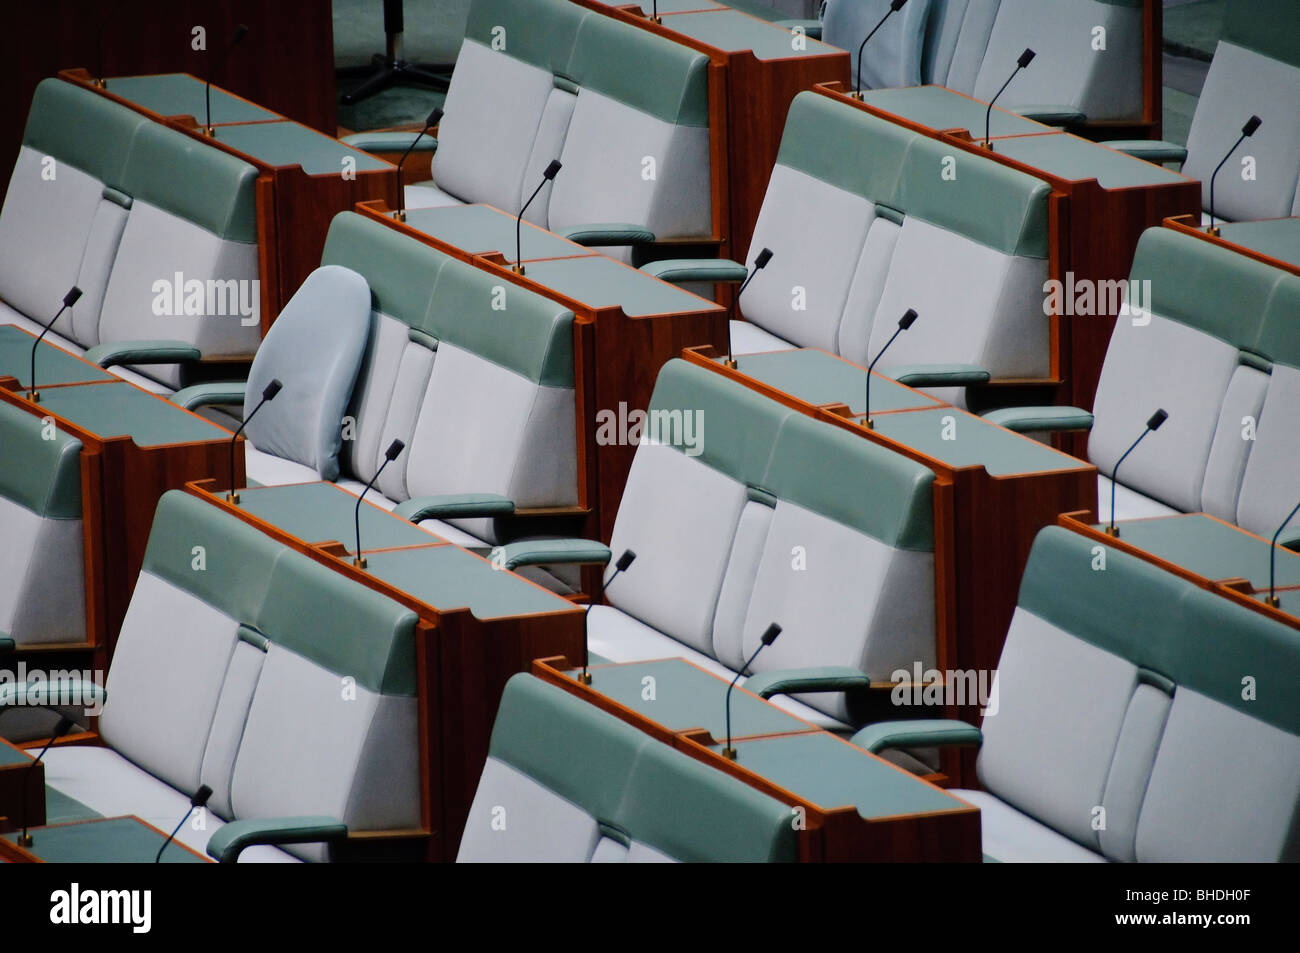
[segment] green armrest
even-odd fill
[[[987,383],[991,378],[990,371],[976,365],[966,364],[918,364],[897,366],[883,371],[885,375],[907,386],[914,387],[965,386]]]
[[[821,40],[823,23],[820,19],[786,19],[774,21],[774,24],[793,33],[796,28],[802,28],[806,36]]]
[[[456,519],[505,516],[511,515],[515,509],[514,502],[500,495],[483,493],[479,494],[449,494],[415,497],[400,503],[393,509],[393,513],[414,523],[427,519]]]
[[[1032,406],[997,409],[984,414],[984,419],[1017,433],[1034,433],[1091,430],[1095,419],[1092,414],[1080,408],[1065,406]]]
[[[1049,125],[1056,126],[1075,124],[1083,122],[1087,118],[1086,114],[1074,107],[1066,105],[1027,105],[1012,108],[1011,111],[1026,118]]]
[[[205,852],[220,863],[235,863],[243,850],[253,845],[277,845],[311,843],[337,840],[346,837],[348,830],[345,824],[331,816],[300,816],[290,817],[237,820],[226,824],[209,839]]]
[[[860,670],[845,666],[825,666],[771,671],[753,675],[743,684],[746,689],[766,699],[779,694],[790,694],[806,692],[840,692],[858,688],[868,688],[871,683],[870,676]]]
[[[569,240],[585,246],[616,246],[655,243],[656,237],[653,232],[641,225],[626,223],[592,223],[559,230],[557,233]]]
[[[1133,157],[1160,164],[1171,162],[1184,163],[1187,157],[1187,148],[1171,142],[1158,140],[1113,140],[1100,143],[1117,151],[1122,152]]]
[[[666,259],[645,264],[640,270],[664,281],[675,284],[691,282],[726,283],[741,283],[746,279],[748,272],[743,264],[724,259]]]
[[[172,402],[191,411],[205,406],[222,405],[243,405],[246,393],[246,382],[216,382],[195,385],[181,389],[169,397]]]
[[[1293,530],[1285,531],[1279,536],[1278,543],[1283,547],[1289,550],[1300,552],[1300,527]],[[0,651],[3,651],[3,640],[0,640]]]
[[[402,153],[411,147],[416,134],[412,132],[362,132],[343,137],[340,141],[356,149],[371,153]],[[438,141],[435,137],[423,135],[411,150],[415,152],[435,152],[438,146]]]
[[[0,635],[0,655],[12,653],[16,651],[16,642],[11,638],[4,635]]]
[[[927,720],[922,719],[884,722],[864,727],[851,738],[851,742],[875,754],[890,748],[901,749],[911,749],[923,747],[978,746],[982,744],[982,734],[979,729],[962,721],[941,719]]]
[[[66,707],[100,708],[106,700],[107,694],[104,688],[94,683],[76,678],[68,678],[52,682],[44,680],[37,682],[5,683],[0,685],[0,713],[7,709],[21,707],[53,708]]]
[[[613,556],[609,548],[599,543],[583,539],[561,539],[520,540],[500,547],[499,552],[504,558],[504,568],[510,570],[529,565],[607,564]]]
[[[102,344],[88,349],[83,356],[86,360],[103,368],[122,365],[153,364],[168,364],[197,361],[202,355],[198,348],[186,342],[171,340],[143,340]]]

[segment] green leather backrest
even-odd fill
[[[618,812],[629,777],[640,747],[651,740],[644,733],[532,675],[520,672],[508,681],[497,713],[490,744],[490,755],[522,772],[598,819],[612,820]]]
[[[696,761],[567,692],[528,674],[517,674],[507,682],[492,734],[490,753],[605,824],[676,859],[689,862],[739,862],[794,861],[798,856],[790,808],[725,774]]]
[[[569,0],[474,0],[470,9],[466,33],[466,38],[553,73],[562,73],[568,67],[580,24],[591,13]]]
[[[415,694],[415,613],[291,549],[212,504],[180,491],[169,491],[159,501],[145,556],[144,570],[163,579],[282,646],[343,677],[351,677],[366,689],[387,694],[411,695]]]
[[[1240,349],[1254,350],[1259,344],[1265,316],[1275,289],[1284,274],[1278,269],[1201,239],[1161,227],[1152,227],[1143,233],[1137,246],[1131,271],[1132,280],[1150,280],[1151,301],[1146,305],[1155,313],[1210,334]]]
[[[899,180],[909,145],[918,136],[905,128],[823,95],[805,91],[795,97],[788,111],[777,162],[874,202],[897,208]]]
[[[573,388],[574,384],[573,349],[573,312],[550,300],[465,263],[450,259],[441,269],[425,314],[418,328],[544,385]]]
[[[333,217],[322,254],[321,264],[346,267],[362,275],[370,285],[373,308],[414,328],[423,324],[440,270],[451,259],[442,253],[387,226],[352,212],[343,212]]]
[[[895,548],[930,552],[934,551],[933,496],[934,474],[930,469],[859,435],[797,413],[790,414],[781,427],[763,486],[777,497],[826,516]]]
[[[1044,259],[1048,258],[1048,199],[1051,189],[1047,182],[975,154],[957,150],[919,134],[911,142],[901,173],[898,207],[908,216],[913,216],[1010,255]],[[952,169],[952,178],[944,178],[945,166]]]
[[[1282,271],[1279,277],[1261,323],[1259,334],[1253,350],[1275,362],[1300,368],[1300,277]]]
[[[762,487],[781,424],[793,411],[742,385],[729,381],[721,375],[678,359],[667,361],[660,372],[649,404],[650,411],[691,411],[696,418],[701,450],[696,459],[742,483]]]
[[[563,73],[567,79],[671,124],[704,127],[709,125],[707,56],[670,40],[596,12],[589,12],[580,25],[571,57]]]
[[[26,412],[7,403],[0,403],[0,495],[43,517],[51,519],[80,519],[82,515],[80,471],[81,441],[52,427],[47,430],[40,415]],[[51,432],[53,439],[44,439]]]
[[[137,200],[142,200],[202,227],[222,239],[252,244],[257,242],[255,187],[258,172],[255,167],[189,136],[150,121],[140,126],[132,139],[119,189]]]
[[[1036,537],[1022,581],[1018,605],[1085,641],[1243,713],[1295,734],[1300,732],[1300,641],[1294,630],[1114,548],[1105,547],[1105,569],[1093,569],[1097,542],[1059,527],[1047,527]],[[1254,697],[1243,699],[1243,678],[1256,679]]]
[[[1300,67],[1300,4],[1292,0],[1229,0],[1224,23],[1223,40],[1255,51],[1265,56]]]
[[[49,78],[38,84],[32,101],[22,144],[61,162],[65,162],[110,186],[117,187],[121,180],[133,137],[138,128],[152,124],[146,117],[103,96],[59,79]]]

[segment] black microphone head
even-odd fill
[[[892,12],[897,12],[906,4],[907,0],[892,0],[890,8]]]
[[[83,293],[80,288],[74,286],[63,296],[63,305],[66,307],[72,307],[79,299]]]
[[[265,401],[272,401],[282,389],[283,385],[279,379],[272,379],[270,383],[265,388],[262,396]]]
[[[554,180],[562,168],[562,163],[557,159],[553,159],[548,165],[543,174],[546,180]]]
[[[404,443],[399,439],[395,439],[388,447],[385,452],[385,456],[386,460],[391,462],[397,458],[404,449]]]
[[[1031,48],[1026,48],[1019,57],[1017,63],[1020,68],[1026,68],[1032,61],[1035,58],[1036,54]]]
[[[445,113],[441,107],[435,107],[429,114],[426,121],[425,129],[435,127],[439,124]]]
[[[191,807],[196,808],[204,807],[210,798],[213,792],[212,788],[207,785],[201,785],[194,794],[190,800]]]
[[[764,247],[755,259],[755,269],[761,269],[765,268],[772,258],[773,254],[772,249]]]
[[[1256,115],[1252,115],[1242,128],[1242,134],[1248,137],[1253,135],[1262,124],[1262,120]]]
[[[236,25],[232,34],[229,46],[232,48],[240,43],[245,36],[249,31],[248,25],[241,23]]]
[[[1153,431],[1158,430],[1161,426],[1168,418],[1168,413],[1163,409],[1159,409],[1147,420],[1147,429]]]
[[[760,640],[763,646],[770,646],[776,639],[782,631],[782,627],[779,624],[773,623],[767,627]]]
[[[898,323],[899,328],[903,330],[909,329],[915,322],[918,316],[916,310],[909,308],[900,319]]]
[[[621,572],[627,570],[636,558],[636,553],[629,549],[621,554],[616,563],[617,570]]]

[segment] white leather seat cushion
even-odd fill
[[[791,349],[797,346],[769,332],[749,321],[733,320],[730,324],[730,329],[733,354],[738,355],[771,352]]]
[[[258,450],[250,441],[245,441],[245,468],[249,485],[256,484],[266,486],[272,486],[316,482],[320,479],[319,474],[311,467]]]
[[[189,795],[176,790],[135,765],[110,748],[85,746],[60,746],[49,749],[44,760],[47,784],[105,817],[134,815],[169,835],[190,808]],[[193,818],[180,828],[175,839],[204,857],[208,841],[225,823],[210,810],[203,815],[204,829],[196,830]],[[246,849],[240,856],[240,863],[295,863],[298,859],[275,847],[260,845]]]
[[[83,538],[83,525],[81,519],[52,519],[43,517],[6,497],[0,496],[0,533],[6,542],[0,548],[0,629],[21,644],[81,642],[86,640]]]
[[[432,180],[404,186],[404,204],[407,209],[432,208],[458,206],[465,204],[462,200],[438,187]]]
[[[457,856],[457,863],[522,863],[526,862],[583,863],[591,859],[601,834],[595,818],[512,766],[490,755],[485,765],[470,811]]]
[[[1119,521],[1173,515],[1181,512],[1161,502],[1136,491],[1121,483],[1115,487],[1115,519]],[[1098,474],[1098,491],[1099,521],[1109,522],[1111,517],[1110,501],[1112,481],[1106,476]]]
[[[1300,498],[1300,481],[1296,478],[1300,467],[1300,426],[1295,413],[1300,406],[1300,370],[1278,363],[1272,370],[1255,440],[1244,473],[1237,510],[1237,522],[1243,527],[1270,538]]]
[[[988,857],[1004,863],[1104,863],[1105,857],[1085,848],[986,792],[966,789],[953,789],[948,792],[980,809],[981,817],[982,852]]]

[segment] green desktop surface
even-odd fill
[[[1269,577],[1270,545],[1268,541],[1204,514],[1186,514],[1118,522],[1120,540],[1211,581],[1241,578],[1248,579],[1255,589],[1267,589]],[[1280,547],[1275,552],[1277,586],[1300,586],[1300,555]]]
[[[922,86],[872,90],[865,91],[864,103],[937,131],[956,129],[967,130],[974,139],[983,139],[987,104],[941,86]],[[995,107],[989,119],[991,136],[1028,135],[1051,132],[1050,127],[1008,111]]]
[[[130,437],[140,447],[231,439],[230,432],[167,401],[124,382],[112,382],[41,390],[41,406],[102,438],[126,435]]]
[[[1300,266],[1300,216],[1292,218],[1221,224],[1221,239],[1292,265]]]
[[[1043,135],[1016,136],[994,140],[993,146],[997,153],[1062,179],[1074,181],[1096,179],[1102,188],[1113,189],[1185,183],[1193,180],[1162,166],[1129,156],[1100,144],[1066,133],[1057,132]]]
[[[51,385],[81,383],[89,381],[117,380],[112,374],[76,357],[47,341],[41,341],[36,358],[36,377],[38,389]],[[17,378],[20,388],[30,387],[32,345],[37,337],[14,325],[2,325],[0,329],[0,376]]]
[[[457,546],[445,544],[365,553],[368,573],[438,610],[466,608],[478,619],[487,619],[582,610],[571,602],[507,571],[494,569],[491,563]]]
[[[955,468],[983,466],[992,477],[1069,470],[1090,466],[1085,462],[954,408],[946,408],[873,414],[875,431]]]
[[[720,306],[604,256],[594,256],[534,262],[526,264],[526,276],[551,289],[595,308],[620,307],[631,317],[648,315],[723,310]]]
[[[25,849],[47,863],[152,863],[167,837],[133,817],[119,817],[76,822],[32,829],[33,846]],[[208,861],[177,845],[171,845],[163,854],[162,863],[204,863]],[[2,835],[12,843],[17,841],[18,833]]]
[[[672,15],[663,25],[680,34],[723,51],[736,52],[751,50],[759,61],[838,54],[843,51],[806,36],[800,36],[802,49],[796,48],[795,37],[790,30],[735,10],[725,9]],[[643,0],[649,6],[652,0]]]
[[[13,765],[30,764],[34,757],[0,738],[0,767],[7,767]]]
[[[863,818],[873,819],[971,809],[970,805],[873,756],[864,750],[823,732],[752,739],[736,743],[737,756],[736,763],[815,805],[826,809],[854,805]]]
[[[703,728],[716,740],[726,739],[725,701],[728,682],[680,658],[668,658],[591,667],[592,689],[625,707],[634,710],[672,733]],[[782,733],[815,731],[815,726],[737,687],[731,698],[732,738]]]
[[[822,350],[806,348],[736,356],[737,370],[756,380],[814,405],[844,403],[857,415],[865,411],[867,371]],[[872,374],[871,401],[872,412],[941,406],[942,402],[878,374]]]
[[[109,78],[105,89],[110,93],[161,116],[192,116],[202,125],[205,120],[205,82],[187,74],[166,74]],[[252,122],[282,119],[280,115],[214,87],[211,90],[211,116],[213,124],[242,122]]]
[[[337,541],[343,544],[349,553],[355,552],[355,518],[357,497],[331,482],[312,483],[257,487],[239,490],[240,508],[306,543]],[[360,509],[360,529],[363,549],[385,549],[406,546],[428,545],[442,541],[439,537],[372,504],[363,503]]]
[[[515,261],[516,237],[516,218],[485,204],[406,210],[406,224],[416,230],[473,254],[500,252],[509,261]],[[593,256],[595,252],[525,221],[520,230],[520,245],[524,261],[577,256]]]
[[[345,172],[344,159],[351,158],[355,164],[351,169],[356,172],[395,169],[393,165],[297,123],[285,120],[217,127],[215,139],[267,165],[274,166],[300,166],[307,175],[329,175]]]

